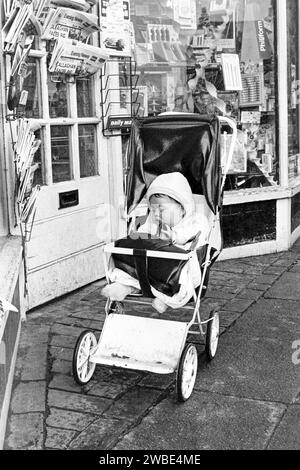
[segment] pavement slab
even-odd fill
[[[273,298],[285,300],[291,300],[300,301],[300,288],[299,290],[300,282],[300,272],[288,272],[283,274],[281,278],[275,283],[265,295],[266,298]]]
[[[44,424],[43,426],[44,417],[43,413],[25,413],[27,414],[12,415],[10,419],[7,431],[7,435],[5,445],[5,450],[43,450],[43,436]]]
[[[280,422],[273,435],[267,448],[270,450],[300,450],[300,405],[294,405],[290,406]]]
[[[20,382],[15,388],[11,404],[11,412],[17,414],[17,413],[40,412],[45,412],[46,388],[46,381],[37,381],[35,382]]]
[[[273,338],[236,334],[235,327],[220,338],[217,355],[211,363],[207,363],[205,359],[200,356],[199,361],[199,367],[195,386],[196,390],[215,392],[237,397],[241,397],[290,404],[299,392],[299,373],[298,368],[292,364],[292,351],[290,345]]]
[[[97,415],[89,414],[73,411],[54,408],[50,408],[49,416],[47,418],[46,422],[47,426],[58,428],[71,430],[76,431],[82,431],[99,418]]]
[[[45,444],[46,449],[47,448],[59,450],[66,450],[68,447],[73,438],[78,434],[74,431],[66,430],[67,429],[62,429],[47,427],[47,436]]]
[[[79,393],[74,393],[51,389],[50,389],[48,393],[48,404],[50,407],[61,408],[67,410],[76,411],[95,414],[101,415],[111,404],[111,400],[95,397],[83,395]]]
[[[114,450],[150,450],[154,449],[161,450],[198,450],[264,449],[285,409],[283,405],[225,396],[196,391],[188,401],[183,404],[178,404],[173,397],[167,398],[153,409],[134,430],[130,432],[115,446]]]
[[[129,425],[127,420],[121,420],[105,418],[100,418],[77,436],[72,442],[69,449],[74,450],[76,449],[81,450],[102,450],[111,449],[112,447],[124,432],[128,429]]]
[[[111,406],[105,413],[105,417],[122,418],[130,420],[136,420],[159,401],[159,397],[161,396],[162,392],[154,389],[138,387],[138,386],[130,390],[126,393],[118,400],[114,402]]]

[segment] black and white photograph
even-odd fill
[[[108,466],[133,469],[146,465],[188,465],[208,468],[220,464],[258,465],[263,457],[275,465],[279,451],[300,451],[300,0],[0,0],[0,461],[12,466],[16,457],[30,464]]]

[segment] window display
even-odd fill
[[[147,88],[148,106],[145,115],[154,116],[162,112],[170,111],[228,115],[237,120],[239,136],[234,159],[226,185],[227,190],[273,186],[279,183],[279,169],[276,137],[277,125],[276,113],[277,105],[275,74],[275,2],[270,0],[150,0],[147,4],[142,0],[130,0],[130,19],[133,25],[135,42],[133,52],[139,76],[139,85]],[[227,142],[221,142],[224,150],[231,136],[226,136]]]
[[[287,0],[287,21],[288,43],[288,49],[287,53],[288,59],[288,115],[289,153],[289,165],[288,169],[290,182],[291,181],[300,175],[300,114],[299,106],[300,102],[300,95],[299,52],[299,24],[298,20],[299,16],[299,0]]]

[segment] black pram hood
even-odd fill
[[[186,177],[194,194],[204,195],[211,210],[215,213],[221,205],[221,189],[220,134],[220,125],[217,118],[192,114],[169,114],[157,117],[133,121],[128,149],[128,164],[129,170],[126,193],[127,197],[127,210],[129,215],[144,197],[149,186],[157,176],[165,173],[180,172]]]

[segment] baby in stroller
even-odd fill
[[[144,234],[148,234],[150,238],[165,240],[177,247],[186,250],[194,249],[206,245],[210,228],[208,219],[202,214],[197,212],[191,188],[186,178],[179,171],[158,176],[149,187],[146,196],[149,210],[149,214],[144,224],[129,235],[133,240]],[[175,309],[180,308],[189,302],[193,295],[194,289],[200,285],[201,279],[201,272],[196,252],[194,252],[193,256],[185,265],[181,271],[179,279],[179,290],[172,296],[167,295],[151,286],[151,291],[154,297],[153,306],[159,313],[163,313],[168,306]],[[140,292],[140,285],[138,280],[122,269],[112,266],[108,274],[110,283],[102,289],[102,294],[113,301],[123,301],[127,296]]]

